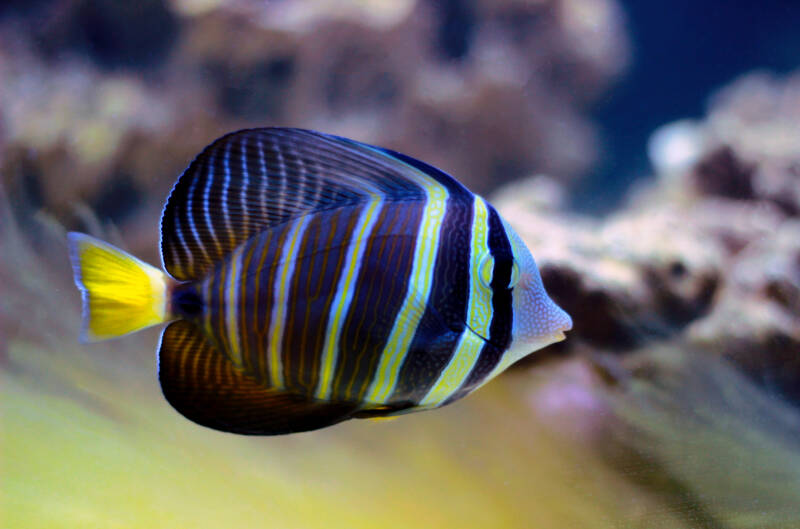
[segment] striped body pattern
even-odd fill
[[[165,396],[176,409],[195,422],[221,430],[250,434],[277,434],[315,429],[351,418],[377,417],[439,407],[466,396],[524,355],[562,338],[572,321],[545,293],[536,265],[521,239],[490,204],[441,171],[400,153],[313,131],[271,128],[241,131],[222,137],[204,150],[179,178],[162,215],[162,258],[169,275],[167,318],[176,320],[165,329],[159,351],[159,376]]]

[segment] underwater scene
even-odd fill
[[[621,528],[800,529],[800,30],[800,4],[783,0],[642,2],[633,0],[50,0],[0,3],[0,528]]]

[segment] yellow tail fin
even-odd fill
[[[82,295],[83,309],[81,341],[97,341],[123,335],[167,320],[167,286],[170,279],[163,272],[100,240],[81,233],[69,232],[68,240],[75,282]]]

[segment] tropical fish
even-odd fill
[[[224,135],[203,150],[176,181],[161,217],[161,256],[166,273],[88,235],[72,232],[68,237],[75,282],[83,297],[82,340],[102,340],[168,321],[158,347],[158,375],[164,396],[177,411],[196,423],[222,431],[258,435],[281,434],[319,429],[351,418],[375,418],[440,407],[464,397],[534,350],[563,339],[572,319],[547,296],[534,260],[519,236],[491,205],[442,171],[398,152],[308,130],[263,127]]]

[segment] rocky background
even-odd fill
[[[661,341],[679,340],[696,350],[724,356],[770,390],[800,405],[800,74],[779,78],[763,74],[748,74],[712,97],[708,115],[701,121],[683,121],[664,126],[653,135],[649,147],[657,178],[636,188],[623,208],[601,220],[563,211],[564,189],[553,177],[541,176],[520,180],[495,192],[494,202],[536,252],[545,283],[556,300],[572,315],[576,323],[569,340],[551,349],[558,356],[579,350],[601,351],[617,357]]]
[[[129,3],[60,0],[53,2],[13,2],[0,10],[0,149],[4,154],[0,171],[14,203],[47,210],[75,228],[75,203],[86,204],[102,222],[112,222],[124,231],[136,251],[151,245],[154,220],[175,178],[201,148],[222,133],[239,128],[276,125],[306,127],[347,136],[407,152],[456,174],[477,192],[543,170],[567,181],[585,173],[597,155],[597,132],[585,111],[624,70],[629,53],[620,8],[611,0],[483,1],[474,3],[418,1],[269,2],[178,0]]]
[[[121,527],[171,525],[254,527],[268,509],[276,527],[371,527],[389,512],[389,526],[518,527],[800,527],[800,107],[800,74],[747,73],[709,96],[705,115],[663,125],[652,135],[646,151],[653,169],[604,217],[584,215],[574,197],[603,154],[604,135],[592,111],[622,81],[634,54],[624,8],[614,0],[336,1],[154,0],[132,3],[79,0],[37,1],[0,5],[0,402],[10,478],[2,481],[0,512],[15,513],[4,526],[58,527],[115,520]],[[94,232],[157,264],[158,221],[162,204],[177,175],[206,143],[232,129],[272,125],[309,127],[401,150],[447,170],[492,201],[532,248],[549,292],[575,319],[568,340],[533,355],[463,404],[394,421],[378,433],[362,424],[270,442],[233,439],[182,424],[162,400],[151,370],[156,331],[89,348],[76,343],[79,310],[62,239],[67,228]],[[76,496],[83,482],[113,483]],[[419,453],[398,440],[413,439]]]

